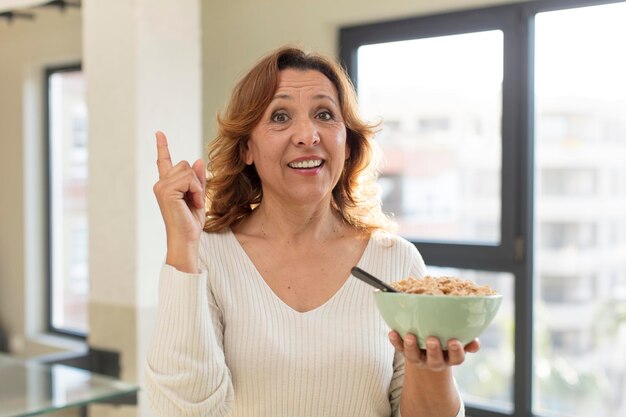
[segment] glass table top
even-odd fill
[[[50,365],[42,364],[32,360],[23,360],[0,354],[0,417],[22,417],[43,414],[65,408],[83,405],[137,392],[138,386],[108,377],[65,365]]]

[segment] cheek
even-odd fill
[[[281,166],[284,150],[266,138],[266,141],[262,145],[258,143],[251,143],[248,149],[246,163],[250,162],[250,164],[254,163],[257,172],[269,172],[279,166]]]
[[[344,154],[345,154],[344,159],[344,160],[348,160],[350,156],[350,147],[346,131],[344,127],[338,134],[337,139],[338,137],[338,147],[343,150]]]
[[[258,138],[250,139],[247,144],[247,148],[245,156],[245,162],[249,165],[254,164],[258,165],[263,163],[267,161],[268,157],[268,152],[272,152],[271,151],[266,144],[262,146]]]

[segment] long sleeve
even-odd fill
[[[465,408],[463,400],[461,398],[461,403],[460,408],[456,416],[457,417],[465,417]]]
[[[219,311],[211,291],[207,289],[207,271],[197,274],[183,273],[168,265],[163,265],[160,278],[159,303],[156,328],[148,350],[145,371],[145,388],[155,414],[160,417],[193,416],[214,417],[225,416],[232,407],[234,399],[233,388],[230,373],[225,363],[223,345],[223,325]]]
[[[402,354],[398,352],[394,352],[394,358],[393,365],[394,369],[393,376],[391,381],[389,393],[389,397],[392,413],[392,417],[400,417],[400,402],[403,384],[404,376],[404,359]]]

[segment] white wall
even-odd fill
[[[201,53],[200,0],[83,0],[83,48],[89,115],[89,207],[90,260],[89,343],[92,347],[120,352],[121,378],[132,381],[141,380],[147,340],[153,329],[157,303],[159,271],[165,255],[165,238],[164,227],[152,188],[158,177],[154,131],[162,130],[168,134],[173,157],[195,160],[201,156]],[[121,410],[92,406],[89,415],[125,416]],[[149,412],[140,400],[139,413]],[[135,412],[134,407],[127,407],[126,413]],[[110,22],[116,22],[113,31]]]
[[[0,18],[0,242],[0,324],[11,337],[12,348],[24,354],[34,354],[50,352],[50,348],[41,344],[28,342],[25,333],[35,334],[43,327],[41,310],[43,306],[42,256],[45,250],[42,243],[43,195],[41,149],[43,137],[42,110],[44,67],[78,63],[81,58],[81,20],[79,11],[68,9],[63,13],[54,8],[37,9],[35,20],[15,20],[10,23]]]

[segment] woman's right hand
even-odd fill
[[[186,161],[182,161],[172,166],[166,135],[157,131],[156,136],[158,158],[157,163],[159,175],[159,180],[153,187],[165,225],[167,237],[167,254],[166,263],[183,272],[198,273],[198,255],[199,241],[206,218],[205,199],[205,169],[203,159],[198,159],[191,165]]]

